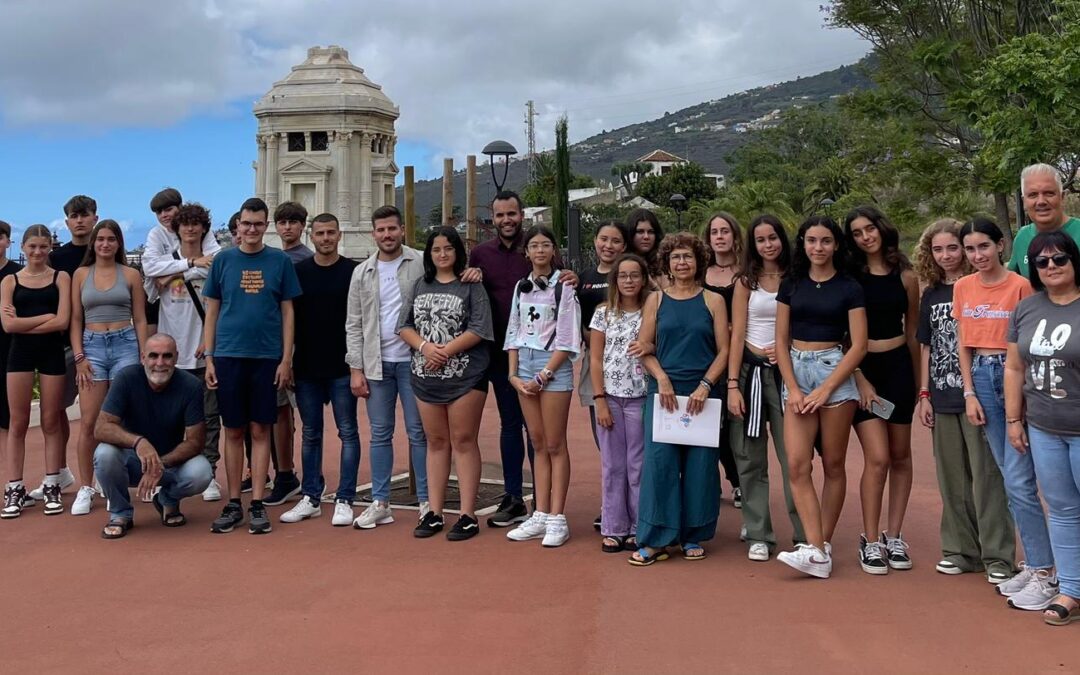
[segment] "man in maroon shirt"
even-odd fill
[[[509,382],[508,356],[503,348],[516,283],[529,275],[531,268],[522,248],[523,203],[516,193],[504,190],[497,194],[492,203],[492,216],[498,237],[472,248],[468,267],[461,277],[465,283],[482,282],[489,296],[494,333],[489,373],[501,420],[500,446],[505,488],[505,494],[498,510],[488,521],[490,527],[508,527],[527,519],[528,511],[523,501],[522,478],[526,444],[531,465],[534,453],[531,442],[522,434],[525,424],[516,391]],[[576,287],[578,277],[571,272],[566,272],[566,283]]]

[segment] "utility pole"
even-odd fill
[[[535,182],[536,177],[535,160],[536,152],[535,129],[535,120],[536,114],[533,100],[528,100],[526,104],[526,110],[525,121],[527,134],[528,150],[529,183]]]

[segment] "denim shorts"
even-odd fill
[[[794,375],[801,391],[805,395],[817,388],[832,374],[844,355],[840,346],[824,350],[808,351],[802,351],[792,348],[790,352],[793,364]],[[859,394],[853,376],[850,376],[835,389],[825,405],[835,405],[854,400],[859,401]],[[785,400],[788,393],[785,387]]]
[[[122,329],[104,332],[83,330],[83,352],[93,371],[93,381],[112,381],[122,369],[140,362],[140,357],[137,337],[134,327],[129,326]]]
[[[525,380],[532,380],[548,364],[553,351],[536,350],[525,347],[518,349],[518,365],[517,376]],[[544,391],[563,392],[569,392],[573,390],[573,364],[569,359],[555,371],[553,379],[544,386]]]

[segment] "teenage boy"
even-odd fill
[[[141,259],[147,302],[146,314],[149,334],[156,332],[160,308],[160,292],[175,274],[186,274],[200,267],[208,266],[211,259],[221,248],[212,232],[208,232],[203,236],[202,247],[204,255],[198,258],[177,258],[172,255],[179,247],[179,238],[171,225],[173,217],[183,203],[179,190],[169,187],[157,192],[150,201],[150,209],[156,216],[159,226],[152,228],[148,234]]]
[[[293,409],[295,402],[287,390],[279,390],[277,397],[277,419],[272,434],[275,475],[272,492],[265,498],[264,503],[270,506],[280,505],[301,492],[301,484],[294,471],[294,426]],[[274,212],[274,224],[283,250],[295,264],[310,258],[315,254],[300,241],[307,220],[307,209],[297,202],[287,201],[279,205]]]
[[[238,228],[242,242],[239,247],[227,249],[216,257],[203,290],[206,306],[204,337],[207,387],[218,390],[219,408],[225,433],[225,465],[230,500],[210,529],[216,533],[230,532],[244,520],[241,496],[245,431],[250,429],[252,440],[252,499],[249,511],[249,532],[253,534],[269,533],[272,529],[263,502],[270,455],[270,427],[277,418],[276,391],[291,384],[294,320],[292,300],[301,292],[294,268],[288,256],[277,249],[265,246],[263,240],[269,221],[268,207],[261,199],[251,198],[243,203]]]
[[[325,487],[322,469],[323,449],[324,405],[330,403],[341,444],[340,477],[336,492],[332,526],[346,526],[353,522],[352,503],[355,497],[360,451],[357,423],[357,397],[351,392],[349,367],[345,360],[346,344],[344,331],[351,278],[358,263],[339,255],[338,248],[341,234],[336,216],[325,213],[315,217],[311,227],[311,238],[316,250],[313,256],[298,263],[295,268],[303,294],[295,300],[296,332],[294,356],[295,395],[302,424],[303,497],[295,507],[280,516],[281,522],[290,523],[321,515],[320,501]]]
[[[427,443],[410,379],[411,349],[396,333],[404,297],[408,297],[424,272],[421,252],[403,245],[404,233],[400,212],[393,206],[387,205],[377,208],[372,215],[373,235],[378,251],[355,269],[350,285],[346,326],[347,362],[351,369],[351,390],[357,396],[365,399],[371,430],[370,446],[372,481],[372,503],[353,523],[357,529],[369,529],[395,521],[389,505],[391,475],[394,461],[392,441],[395,429],[396,400],[400,399],[407,432],[421,518],[428,512],[426,469]]]

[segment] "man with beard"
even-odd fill
[[[1065,212],[1062,179],[1056,168],[1047,164],[1035,164],[1025,168],[1021,173],[1021,190],[1024,209],[1031,222],[1020,229],[1013,242],[1012,255],[1006,268],[1017,273],[1029,280],[1028,246],[1037,234],[1062,230],[1080,245],[1080,218],[1070,218]]]
[[[103,539],[122,538],[132,526],[134,511],[127,488],[136,487],[140,499],[152,493],[155,487],[162,488],[152,499],[165,527],[179,527],[187,522],[179,507],[181,499],[204,492],[214,476],[210,464],[202,453],[205,439],[205,425],[202,384],[195,376],[176,369],[177,345],[171,336],[159,333],[147,340],[141,364],[127,367],[112,382],[95,426],[95,436],[100,442],[94,453],[95,473],[109,502],[109,520],[102,532]]]
[[[528,511],[523,500],[523,465],[526,449],[525,424],[517,394],[509,380],[508,354],[502,349],[509,320],[514,291],[518,282],[529,275],[531,266],[524,254],[522,245],[523,202],[515,192],[504,190],[495,195],[491,210],[498,237],[474,247],[470,255],[469,267],[462,276],[462,281],[469,283],[482,282],[489,297],[495,339],[491,342],[490,381],[495,395],[501,421],[500,446],[505,493],[498,509],[487,521],[490,527],[509,527],[528,519]],[[569,287],[577,287],[578,276],[567,269],[559,275]],[[529,459],[532,464],[533,450],[531,440],[528,444]],[[556,254],[557,267],[560,261]]]
[[[351,369],[350,382],[352,394],[365,400],[371,428],[370,450],[372,473],[372,504],[353,523],[357,529],[371,529],[394,521],[389,504],[391,476],[394,462],[392,441],[395,429],[396,400],[400,399],[407,432],[421,519],[429,511],[426,474],[427,442],[410,379],[411,349],[396,333],[405,298],[410,297],[418,279],[424,275],[422,253],[403,244],[404,231],[400,212],[392,204],[377,208],[372,215],[372,234],[379,253],[370,257],[353,272],[348,297],[346,328],[346,361]]]

